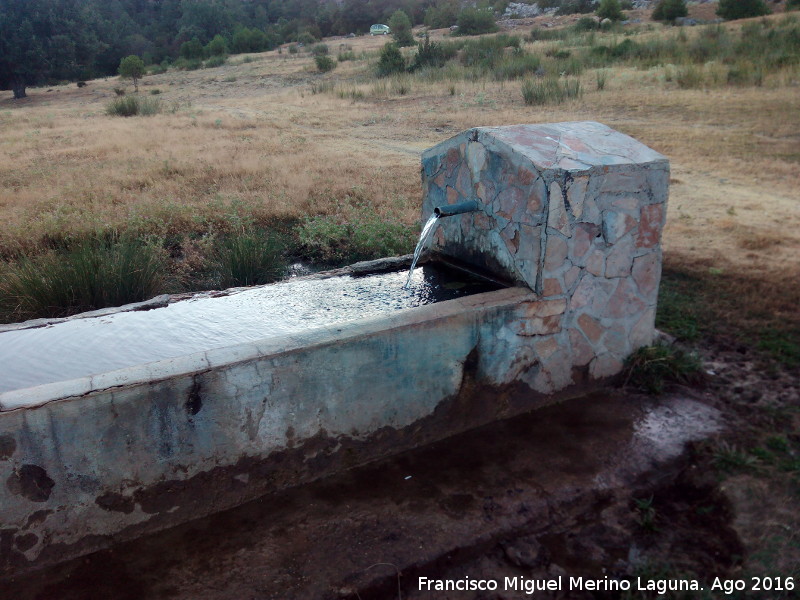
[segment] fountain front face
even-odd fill
[[[622,368],[622,361],[633,350],[652,341],[661,262],[660,237],[665,218],[669,176],[668,159],[631,138],[594,121],[551,124],[477,128],[462,133],[426,151],[422,156],[423,219],[437,207],[477,199],[481,210],[438,220],[431,250],[474,265],[532,289],[542,301],[531,305],[530,318],[520,323],[512,343],[520,357],[534,366],[522,377],[537,391],[551,393],[575,381],[574,370],[587,368],[591,379],[613,375]]]

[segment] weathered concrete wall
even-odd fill
[[[223,349],[108,374],[93,383],[102,386],[117,381],[118,385],[75,396],[40,400],[41,405],[0,412],[0,573],[52,562],[240,504],[259,495],[409,448],[551,401],[513,383],[517,375],[528,368],[506,353],[501,341],[510,329],[521,329],[535,295],[525,288],[509,288],[301,335]]]
[[[425,152],[422,160],[423,218],[427,218],[436,206],[476,199],[482,208],[477,212],[441,219],[434,235],[434,250],[522,283],[537,292],[541,301],[532,305],[530,316],[517,334],[529,339],[509,341],[509,347],[535,366],[521,378],[538,392],[549,393],[569,386],[574,368],[587,367],[591,377],[600,378],[618,373],[630,352],[652,341],[661,264],[661,233],[665,219],[669,177],[668,159],[631,138],[598,123],[582,122],[471,129]]]
[[[668,177],[667,160],[627,137],[592,123],[471,130],[423,155],[424,215],[440,203],[478,197],[482,211],[441,220],[437,250],[488,268],[523,285],[300,334],[168,360],[78,380],[2,394],[0,417],[0,574],[60,560],[240,504],[265,493],[372,460],[584,391],[618,370],[629,351],[651,340],[660,266],[660,237]]]

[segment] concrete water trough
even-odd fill
[[[6,327],[0,335],[0,571],[17,574],[234,506],[257,497],[594,389],[621,370],[626,355],[652,341],[661,261],[660,241],[670,172],[667,159],[629,137],[593,122],[472,129],[426,151],[422,157],[423,219],[439,208],[474,201],[473,210],[441,217],[434,223],[431,264],[456,263],[510,285],[472,284],[458,274],[428,285],[425,272],[416,275],[422,286],[461,289],[464,293],[418,301],[429,292],[403,291],[404,272],[363,274],[405,261],[382,262],[253,290],[160,303],[148,311],[110,311],[77,319]],[[283,300],[266,300],[276,289],[285,289]],[[264,325],[259,318],[273,311],[280,317]],[[364,292],[361,287],[371,276],[378,283]],[[385,291],[408,302],[386,301]],[[385,298],[371,306],[376,288]],[[184,331],[201,332],[181,342]],[[327,309],[342,305],[337,317]]]

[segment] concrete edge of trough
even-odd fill
[[[530,289],[522,287],[510,287],[418,307],[405,309],[385,315],[379,315],[310,330],[303,333],[287,335],[210,350],[125,368],[85,377],[0,393],[0,413],[41,406],[56,401],[74,399],[94,392],[164,380],[176,376],[200,372],[244,362],[266,356],[282,354],[305,348],[320,346],[368,335],[378,331],[396,329],[409,325],[438,320],[462,313],[517,304],[538,298]]]

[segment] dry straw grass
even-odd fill
[[[163,235],[228,228],[230,213],[248,213],[260,224],[318,214],[339,215],[354,195],[366,199],[366,209],[411,224],[419,217],[419,152],[467,127],[486,125],[590,119],[605,122],[669,156],[677,184],[672,187],[665,241],[666,250],[697,261],[727,260],[745,271],[779,270],[796,264],[800,242],[796,191],[800,182],[797,147],[800,136],[800,76],[796,66],[766,75],[761,87],[722,87],[711,89],[680,89],[661,65],[647,69],[616,65],[605,69],[605,89],[597,90],[595,68],[580,74],[583,96],[560,105],[526,106],[520,93],[520,82],[416,77],[404,82],[375,80],[370,69],[381,42],[369,37],[346,41],[358,59],[344,61],[332,73],[318,74],[310,54],[266,53],[249,62],[235,59],[220,68],[188,72],[170,72],[145,78],[141,94],[158,87],[162,103],[173,108],[153,117],[123,119],[106,115],[104,109],[119,82],[97,80],[85,88],[33,89],[27,101],[0,100],[0,211],[4,224],[0,237],[0,252],[9,255],[96,231],[133,229]],[[780,245],[741,241],[741,228],[730,227],[731,220],[752,232],[753,240],[781,237]],[[525,44],[533,52],[560,46],[550,41]],[[331,93],[311,93],[321,81],[331,82]],[[673,31],[657,29],[639,37],[674,35]]]

